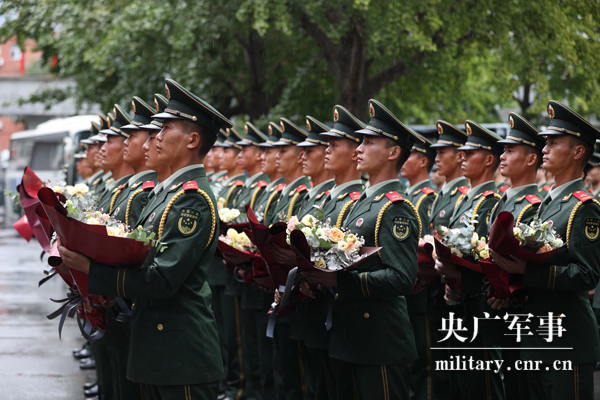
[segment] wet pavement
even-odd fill
[[[44,265],[40,261],[41,248],[34,238],[29,244],[14,233],[13,229],[0,229],[0,399],[5,400],[79,400],[84,398],[82,386],[84,382],[94,381],[95,371],[80,371],[78,363],[72,355],[72,350],[81,346],[84,341],[78,330],[76,320],[67,318],[62,334],[62,341],[58,336],[58,319],[49,321],[45,316],[60,307],[48,298],[64,298],[68,288],[57,276],[38,288],[38,282],[43,276]]]

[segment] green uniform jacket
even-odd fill
[[[105,193],[106,185],[109,184],[114,181],[112,177],[112,172],[109,171],[108,173],[102,175],[99,182],[98,181],[95,185],[94,191],[95,195],[102,197]]]
[[[460,196],[468,191],[468,183],[466,179],[462,178],[455,183],[449,190],[449,191],[443,194],[441,192],[435,200],[432,206],[431,216],[429,220],[431,228],[438,226],[449,226],[449,222],[457,202]]]
[[[254,210],[257,201],[264,192],[270,181],[269,176],[261,172],[254,177],[248,178],[245,185],[240,193],[236,196],[236,200],[233,207],[237,208],[241,213],[246,213],[245,205],[249,205]]]
[[[216,323],[211,306],[211,291],[206,281],[206,275],[217,246],[219,221],[214,198],[211,193],[203,167],[196,166],[173,180],[172,186],[162,191],[154,202],[143,210],[140,221],[143,227],[153,232],[158,232],[160,223],[166,208],[175,196],[179,196],[170,206],[162,234],[162,241],[169,247],[160,254],[153,248],[140,269],[131,269],[109,267],[92,262],[89,275],[89,289],[91,293],[132,298],[135,300],[131,318],[131,343],[127,378],[134,382],[158,385],[176,385],[199,384],[217,381],[223,376],[223,368]],[[195,181],[202,193],[193,188],[186,190],[182,189],[184,182]]]
[[[417,268],[417,249],[421,226],[420,219],[410,203],[404,201],[399,195],[389,194],[401,191],[401,184],[395,181],[384,185],[369,198],[363,193],[345,220],[343,226],[365,239],[365,246],[383,246],[381,252],[365,261],[353,269],[338,273],[337,299],[334,303],[329,353],[331,357],[352,363],[369,365],[400,364],[410,363],[417,358],[414,336],[407,312],[405,295],[412,290],[416,278]],[[387,195],[396,200],[392,202]]]
[[[211,287],[218,286],[225,286],[227,282],[227,272],[225,267],[224,267],[222,258],[214,256],[212,261],[207,280]],[[220,171],[213,174],[210,182],[210,186],[215,198],[218,198],[219,192],[222,191],[224,182],[228,179],[227,175],[227,171]]]
[[[529,224],[536,214],[540,204],[541,204],[541,199],[537,196],[538,190],[532,186],[522,188],[513,196],[508,201],[504,195],[492,211],[491,221],[488,227],[488,234],[485,236],[489,236],[489,229],[495,220],[499,213],[504,211],[511,212],[515,220],[515,225],[522,223]]]
[[[279,177],[268,185],[262,193],[259,199],[256,200],[253,210],[255,213],[258,219],[264,222],[272,215],[274,211],[285,186],[285,181],[283,177]]]
[[[297,215],[299,219],[302,219],[305,215],[309,214],[315,216],[316,208],[322,203],[324,199],[329,193],[330,189],[335,186],[335,181],[331,179],[309,190],[301,205]]]
[[[538,192],[537,194],[540,199],[544,199],[550,190],[551,190],[553,183],[548,183],[544,182],[546,183],[538,184]]]
[[[413,188],[411,193],[407,193],[404,197],[414,205],[420,217],[421,221],[429,221],[431,216],[432,208],[434,202],[438,195],[435,192],[431,187],[431,183],[428,181],[418,184]],[[427,291],[423,289],[423,291],[415,295],[406,296],[407,306],[409,313],[425,313],[427,308]],[[424,223],[422,230],[422,237],[427,234],[431,234],[433,228],[428,224]]]
[[[210,187],[213,192],[213,193],[218,200],[218,198],[220,193],[223,189],[224,183],[228,180],[227,171],[220,171],[218,172],[213,174],[212,178],[210,182]]]
[[[147,171],[147,173],[136,176],[133,182],[128,181],[120,192],[115,201],[111,214],[115,218],[134,228],[137,227],[137,223],[143,209],[146,205],[148,196],[156,184],[157,173],[153,171]]]
[[[83,183],[87,185],[88,186],[90,191],[93,192],[95,188],[95,187],[101,180],[102,174],[103,176],[103,171],[99,170],[91,176],[84,180]]]
[[[266,216],[264,220],[267,226],[280,221],[287,222],[290,216],[297,215],[302,203],[307,195],[308,191],[310,187],[310,183],[307,177],[302,176],[283,189],[276,206],[274,208],[273,212],[269,211],[268,220]],[[283,216],[281,220],[279,216],[281,212]],[[272,203],[269,208],[273,207]]]
[[[325,326],[328,310],[328,298],[325,294],[320,294],[314,299],[308,298],[297,306],[297,313],[294,320],[290,322],[290,337],[293,339],[303,340],[306,346],[311,348],[328,349],[330,336]],[[350,211],[364,189],[362,182],[358,180],[358,183],[352,184],[344,188],[342,192],[333,199],[329,190],[322,193],[328,193],[322,197],[319,206],[323,211],[323,216],[331,220],[331,225],[341,228],[345,217],[349,215]]]
[[[224,182],[223,187],[221,191],[218,196],[225,199],[223,206],[227,208],[236,208],[237,200],[238,197],[244,188],[244,183],[246,180],[245,174],[240,174],[230,177]]]
[[[571,360],[574,364],[594,363],[600,359],[600,346],[596,321],[588,299],[588,291],[595,288],[600,280],[600,240],[600,204],[584,192],[586,196],[582,202],[574,193],[584,190],[583,182],[580,178],[568,185],[547,204],[541,204],[538,214],[542,221],[552,221],[557,233],[566,243],[546,264],[538,265],[528,262],[524,278],[524,286],[532,289],[525,302],[525,312],[535,315],[534,326],[530,328],[534,335],[522,337],[521,346],[529,348],[560,347],[572,347],[573,351],[521,350],[521,358],[529,360],[540,360],[550,363],[556,360]],[[563,314],[562,327],[567,330],[562,333],[562,338],[554,337],[553,342],[546,342],[545,337],[535,330],[540,329],[539,317],[547,318],[550,311],[555,317]]]
[[[115,181],[108,183],[107,184],[104,189],[103,194],[101,194],[101,199],[98,205],[98,209],[104,213],[110,214],[110,207],[113,202],[113,198],[116,202],[115,196],[120,189],[121,185],[124,185],[133,175],[127,175]]]

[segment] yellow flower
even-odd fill
[[[234,241],[238,241],[238,233],[235,229],[229,228],[226,233],[229,238]]]
[[[120,232],[118,228],[112,227],[107,227],[107,232],[109,236],[120,236]]]

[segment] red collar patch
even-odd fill
[[[526,196],[526,200],[533,205],[538,204],[542,202],[536,195],[532,194]]]
[[[183,190],[197,190],[199,189],[198,185],[196,181],[189,181],[183,184]]]
[[[277,185],[275,189],[278,192],[282,191],[285,187],[285,184],[283,183],[281,183]]]
[[[153,181],[147,181],[145,182],[144,182],[142,187],[144,191],[145,190],[148,189],[155,188],[155,182]]]
[[[549,185],[544,185],[543,188],[544,191],[549,192],[551,190],[551,186]]]
[[[457,189],[463,194],[466,194],[469,190],[470,188],[467,186],[462,186]]]
[[[404,201],[403,197],[397,192],[395,191],[391,191],[393,192],[388,192],[386,195],[387,197],[391,202]]]
[[[356,191],[349,193],[350,198],[354,201],[356,201],[360,198],[361,194],[360,192]]]
[[[122,190],[126,185],[127,184],[121,184],[118,188],[118,190]]]
[[[259,181],[257,185],[260,187],[265,187],[269,184],[264,180],[260,180],[262,181]]]
[[[581,190],[579,190],[573,193],[574,198],[575,197],[579,200],[583,202],[586,202],[593,199],[593,197]]]
[[[503,186],[500,187],[499,190],[501,193],[505,193],[506,192],[508,188],[507,187],[503,185]]]

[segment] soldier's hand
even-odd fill
[[[516,274],[525,274],[526,268],[526,261],[519,258],[513,258],[515,257],[508,258],[503,256],[491,249],[490,250],[491,258],[493,262],[501,268],[509,273]]]
[[[435,262],[435,268],[439,275],[446,276],[452,278],[461,279],[461,271],[457,269],[453,263],[447,261],[443,261],[438,258]]]
[[[89,274],[89,270],[91,261],[88,257],[80,253],[72,251],[63,246],[59,247],[59,252],[64,263],[68,268],[72,268],[78,270],[87,274]]]
[[[275,291],[274,297],[274,301],[279,305],[280,305],[283,298],[283,296],[279,290],[277,288]]]
[[[233,265],[238,265],[243,264],[243,263],[248,261],[248,257],[240,255],[227,255],[223,253],[223,258],[229,263]]]
[[[303,270],[302,275],[309,280],[322,284],[326,286],[337,286],[337,272],[326,272],[315,270],[309,270],[304,272]]]
[[[509,306],[511,302],[510,298],[502,299],[497,298],[492,296],[490,291],[488,291],[488,296],[487,303],[491,308],[495,310],[499,310],[505,308]]]
[[[287,265],[296,265],[297,263],[296,256],[294,252],[289,249],[284,249],[278,246],[273,243],[269,244],[269,250],[274,259],[280,264]]]
[[[308,281],[304,280],[300,283],[299,289],[301,293],[311,298],[315,299],[317,294],[315,291],[311,289],[311,285]]]

